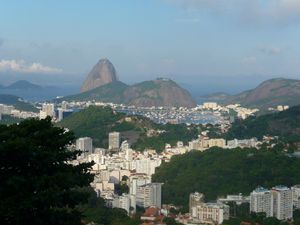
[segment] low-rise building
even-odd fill
[[[192,212],[191,216],[193,221],[205,224],[222,224],[224,220],[230,219],[229,218],[229,211],[230,207],[227,205],[220,203],[203,203],[199,205],[192,208]]]

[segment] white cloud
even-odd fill
[[[260,51],[266,54],[271,55],[276,55],[282,53],[282,49],[278,47],[263,47],[259,49]]]
[[[27,63],[23,60],[0,60],[0,71],[11,71],[25,73],[59,73],[63,72],[62,69],[46,66],[36,62],[29,64],[31,63]]]

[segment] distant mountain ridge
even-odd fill
[[[33,90],[42,89],[43,87],[25,80],[21,80],[17,81],[5,87],[1,87],[7,89],[24,90]]]
[[[188,91],[182,88],[173,81],[168,79],[164,79],[160,78],[155,80],[150,81],[146,81],[130,86],[120,81],[116,81],[99,87],[86,92],[75,95],[63,97],[60,101],[66,100],[67,101],[77,100],[78,101],[87,101],[92,100],[99,101],[108,102],[146,107],[153,106],[162,106],[171,107],[175,106],[180,107],[192,107],[196,106],[196,103],[191,96]]]
[[[38,110],[35,106],[30,103],[25,101],[21,98],[17,96],[5,94],[0,94],[0,104],[11,105],[15,107],[17,109],[23,111],[38,112]]]
[[[209,96],[206,96],[206,100],[212,101],[216,101],[222,104],[240,103],[241,105],[249,107],[253,107],[265,110],[270,107],[275,107],[278,105],[287,105],[292,106],[300,104],[300,80],[292,79],[278,78],[274,78],[263,82],[255,88],[241,93],[236,95],[227,95],[223,93],[219,94],[213,94]]]
[[[8,85],[4,86],[0,84],[0,94],[7,95],[21,96],[23,98],[27,100],[36,101],[42,101],[52,99],[58,96],[74,93],[74,91],[71,91],[67,88],[62,88],[51,86],[43,86],[36,84],[30,82],[26,80],[20,80]]]
[[[146,107],[156,106],[177,107],[195,107],[196,103],[188,91],[184,89],[172,80],[164,78],[159,78],[155,80],[141,82],[130,86],[118,80],[115,69],[111,62],[107,59],[102,59],[96,64],[88,75],[82,86],[80,94],[65,97],[59,100],[61,101],[66,100],[88,101],[92,100],[105,102],[109,102],[123,104]]]
[[[287,110],[281,112],[269,114],[264,115],[256,117],[250,117],[245,120],[239,121],[235,121],[232,125],[227,134],[227,139],[231,139],[235,138],[242,139],[256,137],[260,139],[265,135],[278,136],[283,139],[293,142],[300,142],[300,105],[291,107]]]

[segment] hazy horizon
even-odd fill
[[[300,21],[300,3],[296,0],[278,0],[270,2],[259,0],[210,0],[157,0],[149,1],[143,0],[119,1],[115,0],[107,1],[47,1],[24,0],[17,3],[13,1],[2,2],[0,10],[0,84],[8,84],[21,79],[44,85],[79,87],[94,64],[101,58],[109,58],[116,68],[120,81],[130,84],[165,76],[192,90],[198,89],[198,94],[207,94],[215,92],[227,92],[234,93],[253,88],[263,81],[272,78],[280,77],[296,79],[300,79],[300,48],[298,44],[300,31],[297,27]]]

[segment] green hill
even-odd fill
[[[206,101],[215,101],[221,104],[225,105],[234,103],[238,103],[246,107],[255,108],[259,108],[263,114],[267,111],[269,107],[276,107],[279,105],[285,105],[294,106],[300,104],[300,80],[293,79],[277,78],[273,78],[275,79],[270,79],[263,82],[253,89],[245,91],[235,95],[230,95],[222,93],[217,93],[201,97]]]
[[[256,137],[261,139],[264,135],[268,135],[277,136],[288,141],[300,141],[300,105],[292,107],[285,111],[277,113],[269,114],[264,115],[256,117],[250,117],[245,120],[241,121],[236,121],[229,130],[227,134],[227,138],[247,138]]]
[[[115,81],[85,92],[75,95],[69,96],[59,99],[59,101],[95,101],[110,102],[114,103],[131,105],[148,107],[151,106],[164,106],[171,107],[175,106],[192,107],[196,106],[196,102],[192,98],[188,91],[182,88],[172,80],[160,78],[155,80],[150,81],[146,81],[130,86],[127,85],[119,81]]]
[[[110,102],[119,103],[123,102],[123,95],[124,91],[128,88],[128,85],[119,81],[115,81],[115,82],[110,83],[82,93],[70,96],[65,97],[59,100],[62,101],[86,101],[93,100],[97,101]]]
[[[87,136],[93,138],[94,145],[98,147],[107,147],[107,143],[108,133],[114,131],[121,132],[122,139],[126,139],[133,145],[134,149],[142,151],[146,148],[156,149],[158,152],[163,150],[166,142],[175,145],[178,140],[184,141],[186,143],[190,140],[197,137],[200,131],[204,129],[202,125],[197,125],[187,126],[183,124],[176,125],[168,124],[164,125],[156,124],[149,119],[141,116],[126,116],[125,114],[114,112],[110,107],[102,107],[91,106],[71,115],[63,120],[58,125],[69,129],[75,132],[76,136],[79,137]],[[152,130],[155,132],[151,136],[147,135],[148,130]],[[159,133],[154,130],[162,130],[165,132]]]
[[[152,128],[153,124],[150,120],[136,116],[127,117],[125,114],[119,113],[115,113],[111,108],[107,107],[101,107],[92,106],[73,114],[62,121],[57,125],[65,127],[75,132],[76,136],[80,137],[87,136],[93,138],[94,145],[98,147],[107,147],[107,143],[108,133],[114,131],[121,132],[122,139],[128,139],[130,143],[134,143],[139,138],[141,134],[146,132],[146,130]],[[130,121],[126,121],[126,118],[130,118]]]
[[[300,159],[288,156],[283,154],[270,151],[243,149],[238,149],[228,150],[215,148],[203,152],[195,151],[182,155],[172,157],[171,162],[162,164],[156,171],[152,178],[154,182],[160,182],[164,183],[163,188],[163,203],[170,203],[187,207],[190,193],[197,191],[205,194],[207,200],[214,200],[219,196],[224,196],[228,194],[237,194],[239,193],[248,194],[259,185],[269,188],[275,185],[283,184],[288,186],[300,183]]]
[[[0,94],[0,104],[12,105],[13,106],[17,109],[19,110],[26,111],[34,112],[38,112],[38,109],[30,103],[25,101],[21,98],[13,95],[4,94]]]

